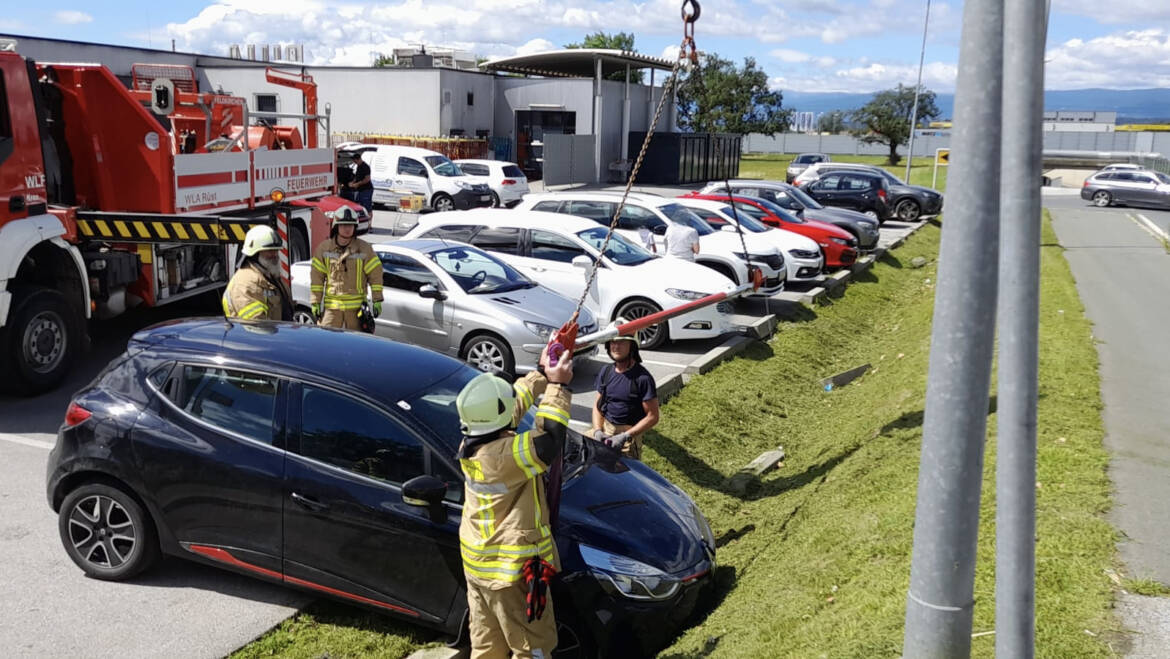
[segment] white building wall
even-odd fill
[[[452,129],[462,129],[464,137],[475,137],[478,130],[493,131],[495,104],[495,78],[484,74],[440,69],[441,102],[440,117],[440,135],[449,135]],[[468,93],[473,94],[471,106],[468,103]],[[450,91],[450,104],[444,101]]]
[[[499,77],[496,81],[496,97],[494,119],[494,134],[500,136],[506,135],[515,140],[515,111],[535,109],[553,109],[575,112],[576,134],[592,134],[592,81],[587,79],[568,79],[558,78],[538,79]],[[542,106],[533,109],[532,104]],[[556,109],[549,106],[563,106]]]

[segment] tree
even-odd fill
[[[599,31],[592,34],[588,34],[581,43],[575,43],[565,44],[564,48],[577,49],[607,49],[628,51],[635,52],[634,41],[634,35],[630,33],[620,32],[612,35]],[[641,84],[643,80],[643,72],[639,70],[631,70],[629,79],[632,84]],[[619,71],[606,76],[606,79],[625,82],[625,71]]]
[[[896,149],[899,145],[907,143],[910,133],[910,122],[914,106],[915,88],[899,84],[896,88],[875,93],[870,102],[852,113],[852,120],[860,126],[852,132],[864,142],[886,144],[889,148],[888,164],[897,165],[900,159]],[[929,90],[922,89],[919,95],[918,103],[917,122],[927,122],[941,114],[935,103],[935,93]]]
[[[679,125],[685,130],[696,132],[726,132],[739,134],[762,133],[770,136],[785,131],[789,124],[791,111],[782,109],[782,93],[769,89],[767,74],[756,66],[754,58],[745,56],[743,68],[736,67],[733,62],[712,53],[702,53],[698,67],[694,67],[688,77],[683,79],[677,93]]]
[[[844,111],[836,110],[823,114],[818,120],[818,124],[817,128],[819,132],[833,134],[839,134],[847,131],[846,120],[846,114]]]

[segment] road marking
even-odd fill
[[[643,359],[641,363],[644,364],[648,364],[660,366],[680,368],[685,368],[687,364],[682,364],[675,362],[667,362]]]
[[[1130,214],[1131,219],[1135,219],[1135,221],[1139,221],[1139,226],[1143,226],[1147,231],[1151,233],[1157,238],[1164,241],[1170,241],[1170,234],[1159,227],[1152,221],[1148,218],[1141,214]]]
[[[54,449],[54,443],[50,443],[32,439],[19,435],[4,433],[0,433],[0,441],[6,441],[12,443],[19,444],[41,449],[50,450]]]

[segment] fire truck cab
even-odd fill
[[[303,115],[250,113],[242,97],[201,92],[191,67],[168,65],[134,65],[130,90],[101,64],[40,64],[17,55],[14,42],[0,42],[0,386],[27,395],[54,388],[86,345],[88,320],[107,318],[139,306],[154,306],[221,289],[235,270],[238,247],[249,227],[262,222],[274,226],[286,241],[281,260],[286,278],[290,259],[303,260],[329,229],[325,212],[351,203],[336,196],[336,165],[332,148],[318,148],[318,125],[322,122],[328,140],[328,114],[317,115],[315,85],[310,77],[269,69],[267,81],[300,89],[306,102]],[[277,124],[278,119],[299,119],[304,129]]]

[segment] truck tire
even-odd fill
[[[78,355],[83,344],[83,327],[76,311],[71,309],[64,295],[55,290],[40,287],[18,289],[4,334],[3,350],[11,366],[12,377],[4,383],[12,392],[28,396],[36,395],[54,388],[65,376]]]

